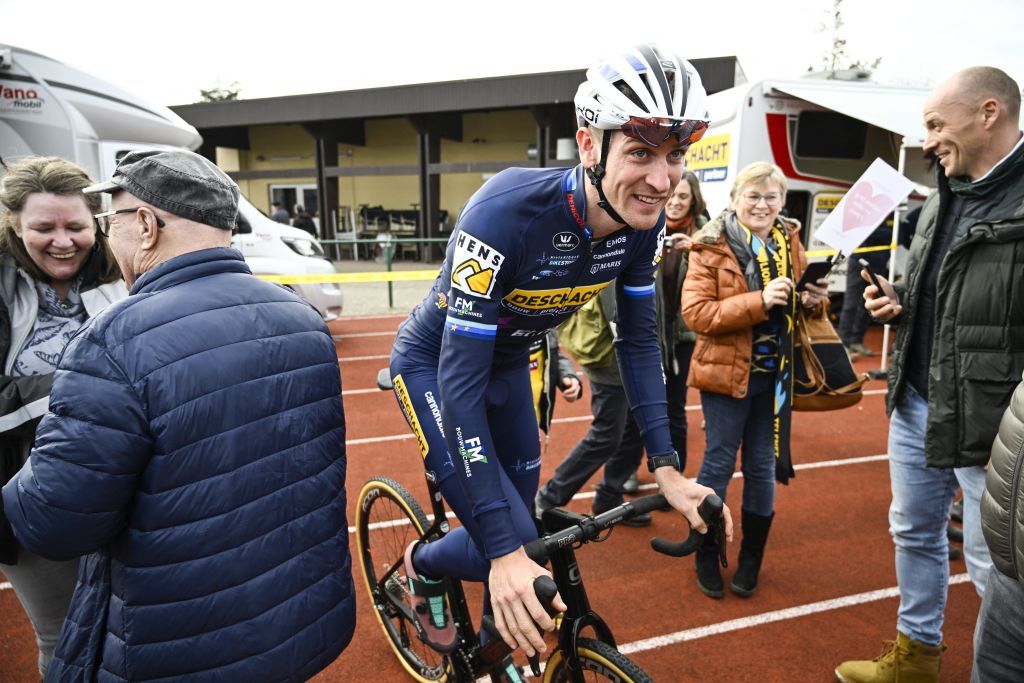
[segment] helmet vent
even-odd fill
[[[627,84],[621,81],[615,85],[617,89],[639,108],[644,109],[645,107],[644,103],[635,91]],[[646,75],[642,73],[641,77],[645,82],[649,90],[649,85],[646,81]]]

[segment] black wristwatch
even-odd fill
[[[670,466],[678,471],[682,470],[680,458],[678,453],[674,451],[670,454],[650,457],[647,458],[647,465],[649,472],[654,473],[656,469],[666,466]]]

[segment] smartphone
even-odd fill
[[[873,285],[877,288],[878,296],[886,296],[886,292],[881,286],[877,276],[872,269],[868,261],[862,258],[858,258],[857,261],[860,266],[867,271]]]
[[[833,264],[830,259],[825,261],[813,262],[808,264],[796,286],[796,291],[803,291],[808,283],[815,283],[820,279],[827,277],[832,268]]]

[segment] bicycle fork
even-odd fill
[[[573,547],[574,539],[570,539],[550,557],[555,583],[559,586],[561,597],[567,607],[559,631],[559,648],[563,653],[573,683],[584,683],[582,666],[577,655],[581,633],[588,627],[593,628],[597,639],[616,649],[616,643],[610,628],[591,608]],[[549,533],[586,523],[586,517],[560,508],[553,508],[544,512],[544,530]]]

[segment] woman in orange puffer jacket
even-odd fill
[[[700,390],[707,444],[698,482],[714,489],[723,500],[735,467],[737,451],[741,451],[744,478],[742,511],[743,535],[738,566],[729,587],[744,598],[755,593],[764,549],[774,513],[775,479],[785,483],[792,472],[788,449],[792,386],[793,330],[797,305],[817,307],[827,295],[827,281],[819,280],[794,296],[793,289],[807,262],[799,236],[800,222],[778,216],[785,201],[786,179],[776,166],[759,161],[744,168],[737,176],[731,192],[731,206],[705,226],[693,239],[682,297],[682,314],[687,325],[699,335],[691,363],[688,384]],[[705,594],[716,599],[725,596],[715,540],[706,538],[696,556],[698,585]]]

